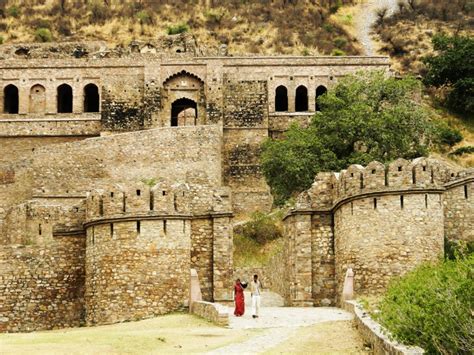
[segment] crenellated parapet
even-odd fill
[[[365,166],[354,164],[337,173],[330,173],[324,172],[318,173],[311,187],[298,196],[295,208],[296,210],[317,209],[321,210],[330,209],[334,206],[344,201],[358,196],[373,195],[379,193],[404,192],[428,190],[443,190],[450,182],[469,177],[469,171],[462,171],[454,170],[446,164],[436,159],[421,157],[410,161],[400,158],[386,165],[374,160]]]

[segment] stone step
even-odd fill
[[[263,291],[261,295],[261,306],[264,307],[283,307],[284,305],[284,301],[282,297],[278,294],[274,292],[268,291]],[[250,291],[245,291],[244,293],[245,299],[245,303],[246,307],[251,307],[251,296]]]

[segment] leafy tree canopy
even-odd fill
[[[474,38],[467,36],[454,36],[438,35],[433,37],[433,45],[438,54],[429,56],[424,59],[428,69],[427,73],[424,80],[426,84],[438,87],[446,86],[448,90],[446,105],[454,111],[474,115]]]
[[[386,76],[382,71],[363,72],[343,78],[337,85],[319,100],[321,111],[315,115],[309,127],[305,128],[293,125],[282,140],[268,140],[264,142],[261,159],[263,171],[275,197],[277,204],[282,203],[293,194],[308,188],[314,180],[314,176],[320,171],[340,170],[353,163],[366,164],[373,160],[387,162],[400,157],[410,159],[427,154],[431,145],[446,142],[444,136],[452,130],[446,125],[433,124],[429,119],[429,113],[416,101],[420,94],[421,84],[411,76],[401,79]],[[463,137],[457,134],[457,141]]]

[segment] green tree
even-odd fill
[[[456,36],[436,35],[432,40],[434,48],[438,53],[425,58],[424,61],[427,66],[428,71],[424,79],[426,84],[436,87],[447,87],[448,91],[446,106],[454,111],[471,115],[474,114],[474,38],[469,36]]]
[[[387,162],[400,157],[409,159],[427,154],[430,145],[443,143],[436,126],[429,119],[429,114],[415,99],[420,96],[421,85],[418,81],[410,77],[399,79],[388,77],[383,72],[371,71],[345,77],[331,90],[319,99],[321,111],[315,115],[309,127],[303,128],[293,125],[282,140],[268,140],[264,142],[261,160],[263,171],[275,197],[276,203],[280,204],[293,194],[308,188],[319,171],[339,170],[353,163],[366,164],[373,160]]]

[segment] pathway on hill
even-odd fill
[[[375,48],[374,42],[371,35],[372,26],[375,22],[377,17],[376,14],[377,10],[383,8],[388,8],[388,14],[394,13],[398,6],[397,4],[399,0],[367,0],[358,5],[360,8],[358,12],[359,15],[355,17],[355,27],[356,35],[363,48],[365,55],[377,55]]]
[[[365,353],[362,342],[357,332],[351,325],[352,315],[342,309],[331,307],[305,308],[289,307],[263,307],[259,318],[254,320],[251,316],[251,310],[248,306],[246,313],[243,317],[230,317],[230,328],[235,330],[248,329],[265,329],[258,335],[250,337],[246,341],[235,343],[216,349],[208,354],[251,353],[269,353],[308,352],[308,348],[313,353],[329,352],[334,353]],[[230,315],[234,310],[229,308]]]

